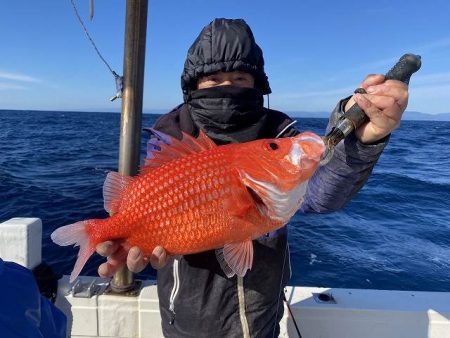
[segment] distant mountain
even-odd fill
[[[450,121],[450,113],[432,114],[428,114],[419,112],[411,111],[406,111],[403,118],[405,120],[416,120],[439,121]],[[287,114],[294,117],[309,118],[328,118],[330,113],[331,112],[308,112],[302,111],[298,112],[294,111],[291,111]]]
[[[172,109],[144,109],[143,112],[145,114],[154,114],[159,115],[164,114],[170,111]]]
[[[295,111],[286,111],[287,114],[292,117],[309,118],[329,118],[330,112],[319,112]]]
[[[427,114],[419,112],[410,111],[406,111],[404,115],[404,119],[407,120],[424,120],[445,121],[450,121],[450,113],[432,114]]]
[[[419,112],[411,111],[406,111],[403,118],[405,120],[440,121],[450,121],[450,113],[432,114],[428,114]],[[324,118],[328,119],[330,112],[318,112],[296,111],[286,111],[287,114],[292,117],[307,118]],[[160,115],[168,112],[172,109],[144,109],[143,114],[153,114]],[[103,111],[97,109],[93,110],[84,110],[84,112],[94,112],[117,113],[121,113],[114,111]],[[23,110],[5,109],[0,109],[0,112],[22,111]],[[40,112],[40,110],[26,110],[32,112]],[[74,111],[75,114],[79,111]],[[54,112],[60,112],[59,110]],[[72,112],[70,111],[64,111],[67,112]]]

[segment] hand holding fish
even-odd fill
[[[74,281],[87,261],[94,251],[108,257],[108,261],[99,267],[99,274],[104,277],[112,275],[124,262],[134,272],[142,271],[149,262],[156,268],[164,265],[168,255],[183,255],[216,249],[216,256],[225,275],[229,277],[235,275],[244,276],[253,264],[253,240],[286,224],[299,208],[306,190],[307,182],[318,166],[325,148],[322,138],[308,131],[292,137],[277,139],[263,139],[240,144],[217,145],[202,132],[197,139],[184,133],[181,140],[151,129],[154,137],[149,140],[145,164],[138,176],[128,177],[116,172],[109,172],[104,183],[103,192],[105,209],[111,216],[104,219],[92,219],[81,221],[56,229],[50,237],[56,244],[64,246],[75,244],[81,247],[69,282]]]
[[[362,143],[367,144],[375,143],[388,135],[400,125],[400,121],[408,103],[408,87],[405,83],[395,80],[389,80],[385,81],[384,75],[370,75],[361,83],[360,87],[366,90],[368,94],[356,94],[346,103],[345,112],[356,102],[364,111],[371,121],[358,128],[355,132],[357,137]]]
[[[96,252],[102,256],[107,257],[107,261],[99,266],[98,271],[99,276],[104,278],[111,277],[122,266],[126,264],[129,270],[135,273],[138,273],[145,269],[149,262],[154,269],[161,269],[167,262],[168,257],[165,251],[162,247],[158,246],[154,249],[150,257],[145,256],[137,246],[132,247],[128,250],[124,247],[120,241],[107,241],[101,243],[96,246]]]

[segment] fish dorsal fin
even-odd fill
[[[141,172],[145,172],[150,168],[158,167],[177,158],[185,157],[191,154],[214,148],[218,146],[201,130],[197,139],[183,132],[181,141],[173,137],[152,128],[147,129],[152,135],[147,144],[147,156],[144,160],[144,166],[141,168]]]
[[[247,271],[252,268],[253,260],[253,244],[251,240],[249,240],[244,242],[227,244],[222,248],[215,251],[217,259],[222,269],[227,277],[230,278],[236,274],[240,277],[244,277]]]
[[[118,210],[122,199],[123,193],[126,188],[132,180],[132,178],[121,174],[117,172],[112,172],[112,171],[108,173],[104,183],[103,188],[104,207],[107,212],[111,215],[115,214]]]

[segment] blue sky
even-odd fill
[[[450,111],[450,1],[351,1],[279,1],[150,0],[149,7],[144,98],[144,109],[169,109],[181,102],[180,77],[187,50],[202,28],[215,17],[244,18],[252,28],[257,41],[264,51],[266,67],[273,93],[270,97],[271,107],[287,111],[330,111],[339,99],[350,94],[368,73],[385,73],[401,55],[409,52],[422,55],[423,67],[411,80],[409,110],[435,114]],[[120,100],[111,103],[109,99],[115,92],[114,78],[94,52],[74,14],[70,0],[47,0],[35,1],[15,0],[2,2],[0,17],[0,109],[72,110],[91,111],[120,111]],[[95,15],[93,21],[88,19],[89,0],[75,0],[78,8],[101,52],[117,73],[122,74],[123,57],[125,0],[95,0]]]

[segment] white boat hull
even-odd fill
[[[286,289],[286,297],[303,338],[450,338],[450,292],[425,292],[349,289],[321,288],[293,286]],[[104,337],[133,337],[152,338],[163,337],[161,329],[158,300],[155,281],[144,281],[139,295],[135,297],[118,296],[106,294],[94,294],[88,297],[74,297],[67,276],[59,281],[58,295],[56,305],[68,316],[68,330],[73,338]],[[36,257],[40,258],[42,226],[39,219],[16,218],[0,224],[0,257],[4,260],[11,260],[30,268],[37,264]],[[281,337],[298,337],[293,320],[285,304],[285,312],[281,324]],[[99,278],[82,276],[82,284],[92,284],[93,288],[105,289],[108,281]],[[318,295],[324,295],[333,300],[324,299]]]

